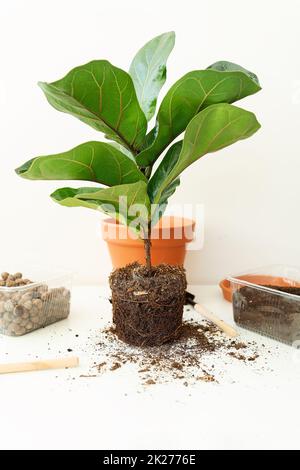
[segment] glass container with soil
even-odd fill
[[[272,266],[264,268],[260,268],[229,279],[231,283],[233,294],[232,298],[234,318],[235,322],[240,326],[296,347],[300,347],[300,269],[292,267],[282,266]]]

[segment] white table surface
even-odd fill
[[[111,317],[111,308],[107,299],[108,291],[105,287],[86,286],[73,288],[71,315],[68,319],[46,328],[18,338],[0,336],[0,350],[1,362],[11,362],[76,355],[80,356],[80,367],[72,370],[58,370],[13,374],[0,376],[1,419],[0,434],[0,449],[209,449],[300,448],[299,426],[300,418],[300,351],[240,329],[241,340],[248,341],[254,339],[260,346],[263,342],[266,347],[260,347],[261,355],[253,365],[246,366],[236,359],[225,372],[224,379],[219,384],[200,382],[190,388],[176,382],[144,387],[140,386],[138,374],[133,370],[129,371],[126,367],[91,378],[79,377],[88,373],[92,359],[85,345],[97,338],[98,331],[106,325]],[[215,286],[193,286],[192,290],[204,304],[222,318],[232,323],[231,305],[222,299],[219,289]]]

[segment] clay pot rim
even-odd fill
[[[259,287],[259,289],[269,292],[274,293],[274,292],[282,294],[282,291],[271,289],[262,285],[266,282],[266,279],[274,279],[273,283],[279,287],[290,287],[291,285],[286,278],[280,276],[276,276],[256,274],[247,274],[238,276],[226,278],[220,281],[219,286],[221,288],[224,298],[231,303],[232,299],[232,291],[231,282],[238,280],[240,284],[251,287]],[[299,296],[292,294],[288,293],[284,293],[285,296],[289,296],[296,297],[299,301]],[[295,287],[300,287],[300,283],[294,282]]]

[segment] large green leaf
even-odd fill
[[[150,180],[148,184],[148,194],[151,202],[153,202],[152,213],[151,221],[153,226],[157,223],[163,214],[166,208],[168,203],[168,199],[173,195],[180,183],[180,179],[176,178],[161,191],[158,198],[156,198],[161,186],[175,165],[178,159],[182,146],[182,140],[172,145],[164,157],[155,174]]]
[[[125,147],[120,144],[121,143],[111,141],[109,144],[118,150],[129,158],[133,161],[135,162],[135,158],[132,152]]]
[[[177,188],[180,184],[180,178],[177,178],[168,185],[162,192],[158,201],[153,204],[152,206],[151,223],[152,227],[154,227],[163,215],[167,207],[169,198],[173,195]]]
[[[158,95],[166,80],[166,63],[175,43],[175,32],[168,32],[154,38],[147,43],[138,51],[131,64],[129,72],[133,80],[138,99],[142,109],[148,121],[154,116]]]
[[[171,188],[166,187],[166,188],[160,196],[160,200],[156,199],[157,194],[160,190],[161,185],[166,179],[177,162],[182,148],[182,140],[172,145],[162,160],[155,173],[148,183],[148,194],[151,201],[161,204],[166,203],[168,198],[175,192],[176,188],[179,184],[179,180],[175,186],[174,185],[175,181],[171,183]]]
[[[259,80],[257,76],[257,75],[241,66],[237,64],[231,62],[225,61],[218,61],[206,68],[221,71],[239,71],[243,72],[251,78],[255,82],[259,85]]]
[[[151,198],[154,203],[158,204],[165,190],[182,172],[186,168],[205,154],[217,151],[238,141],[249,137],[261,127],[254,114],[232,105],[223,103],[210,106],[202,111],[192,119],[186,130],[181,150],[180,149],[181,142],[174,145],[166,155],[148,184],[151,189]]]
[[[146,119],[139,105],[133,83],[129,74],[104,60],[99,60],[87,63],[72,70],[62,79],[49,84],[41,82],[39,84],[51,105],[57,110],[71,114],[95,129],[104,132],[107,137],[120,143],[130,149],[138,149],[141,145],[145,136],[147,125]]]
[[[56,202],[64,206],[69,207],[83,207],[92,209],[96,210],[100,210],[98,201],[94,201],[91,199],[87,200],[83,199],[80,199],[80,195],[90,193],[92,194],[99,191],[99,188],[84,187],[76,189],[74,188],[65,187],[63,188],[58,188],[55,192],[51,194],[51,198]]]
[[[27,162],[16,170],[17,174],[25,178],[35,180],[84,180],[97,182],[109,186],[131,183],[146,179],[135,163],[118,150],[107,143],[91,141],[80,145],[67,152],[46,156],[41,156],[33,159]]]
[[[164,98],[159,109],[155,128],[149,133],[145,140],[147,147],[137,156],[137,162],[141,168],[152,164],[166,147],[179,135],[184,131],[191,119],[203,109],[213,104],[220,103],[231,103],[249,95],[255,93],[261,89],[256,80],[253,79],[253,74],[238,70],[234,71],[229,70],[222,71],[210,69],[190,72],[177,81],[170,89]]]
[[[138,231],[140,230],[139,224],[147,224],[149,218],[151,213],[150,202],[147,192],[147,185],[143,180],[136,183],[116,186],[109,188],[100,189],[96,188],[81,188],[77,189],[69,188],[61,188],[55,191],[51,196],[53,200],[64,206],[71,207],[86,207],[101,211],[115,218],[128,225],[132,223],[138,222],[138,226],[132,226],[132,228]],[[137,216],[140,219],[137,221]]]

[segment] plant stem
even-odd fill
[[[147,234],[145,230],[144,233],[144,243],[145,255],[146,265],[149,271],[150,272],[152,268],[151,257],[151,245],[152,247],[151,240],[151,222],[149,222],[148,227]]]
[[[146,265],[149,271],[152,269],[151,258],[151,241],[149,238],[145,238],[144,241],[145,255],[146,261]]]
[[[145,169],[145,173],[144,173],[147,179],[149,180],[152,172],[152,165],[148,166]]]

